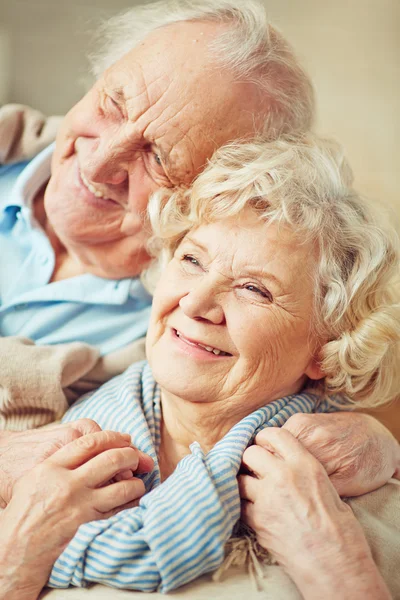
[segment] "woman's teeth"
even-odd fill
[[[203,345],[199,343],[190,342],[191,344],[196,345],[206,350],[206,351],[214,353],[216,355],[228,356],[228,353],[222,351],[218,349],[208,346]],[[177,329],[176,331],[176,335],[181,338],[186,339]]]
[[[94,187],[86,178],[82,172],[80,172],[81,177],[84,184],[89,190],[89,191],[97,197],[106,199],[106,196],[101,192]]]

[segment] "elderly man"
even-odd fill
[[[232,139],[273,138],[284,132],[309,129],[313,114],[312,86],[283,37],[267,23],[263,8],[255,2],[215,1],[211,2],[175,3],[173,11],[165,1],[137,9],[111,22],[109,31],[102,36],[111,42],[96,61],[99,78],[91,90],[65,117],[54,150],[50,147],[24,168],[17,166],[8,171],[1,192],[0,242],[3,251],[0,272],[0,332],[11,346],[22,342],[8,336],[23,335],[39,345],[27,347],[33,362],[45,350],[43,344],[60,344],[77,340],[96,346],[104,356],[145,334],[150,299],[137,278],[149,259],[144,246],[149,233],[145,215],[149,195],[163,189],[189,185],[218,147]],[[352,433],[340,440],[341,414],[333,415],[295,416],[285,425],[322,462],[341,493],[356,495],[385,483],[400,466],[399,446],[390,433],[374,419],[364,415],[346,415],[347,431],[352,420]],[[45,431],[3,432],[0,438],[0,496],[7,505],[16,479],[59,447],[86,432],[72,426]],[[7,395],[2,408],[7,414],[24,416],[32,410],[29,396]],[[40,414],[57,414],[45,386],[36,396],[42,400]],[[89,353],[87,371],[96,359],[89,348],[78,348]],[[63,375],[75,361],[71,356],[61,370]]]

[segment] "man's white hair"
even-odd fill
[[[211,55],[221,67],[231,69],[238,80],[252,82],[259,86],[265,95],[268,106],[264,128],[259,133],[270,139],[276,138],[283,133],[308,130],[312,124],[314,113],[314,93],[310,79],[299,63],[292,48],[279,31],[269,23],[265,7],[257,0],[170,0],[135,7],[108,20],[100,27],[97,37],[98,50],[90,55],[93,75],[98,76],[138,44],[152,32],[161,27],[184,21],[214,22],[229,25],[228,29],[224,28],[208,47]]]

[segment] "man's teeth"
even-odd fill
[[[211,352],[215,354],[216,355],[228,355],[227,353],[215,348],[208,346],[203,345],[199,343],[197,343],[195,344],[203,348],[209,352]],[[181,337],[180,331],[176,330],[176,333],[178,337]]]
[[[94,187],[85,177],[81,171],[81,176],[82,180],[85,185],[89,190],[92,193],[97,197],[100,198],[106,198],[106,196],[101,192]]]

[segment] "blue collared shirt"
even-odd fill
[[[97,347],[103,355],[122,347],[145,334],[147,330],[150,311],[151,299],[138,278],[111,280],[86,274],[60,281],[50,283],[55,264],[54,251],[45,233],[33,217],[32,202],[37,192],[50,176],[50,162],[53,149],[53,144],[28,163],[0,167],[0,336],[22,336],[30,338],[39,344],[55,344],[81,340]]]

